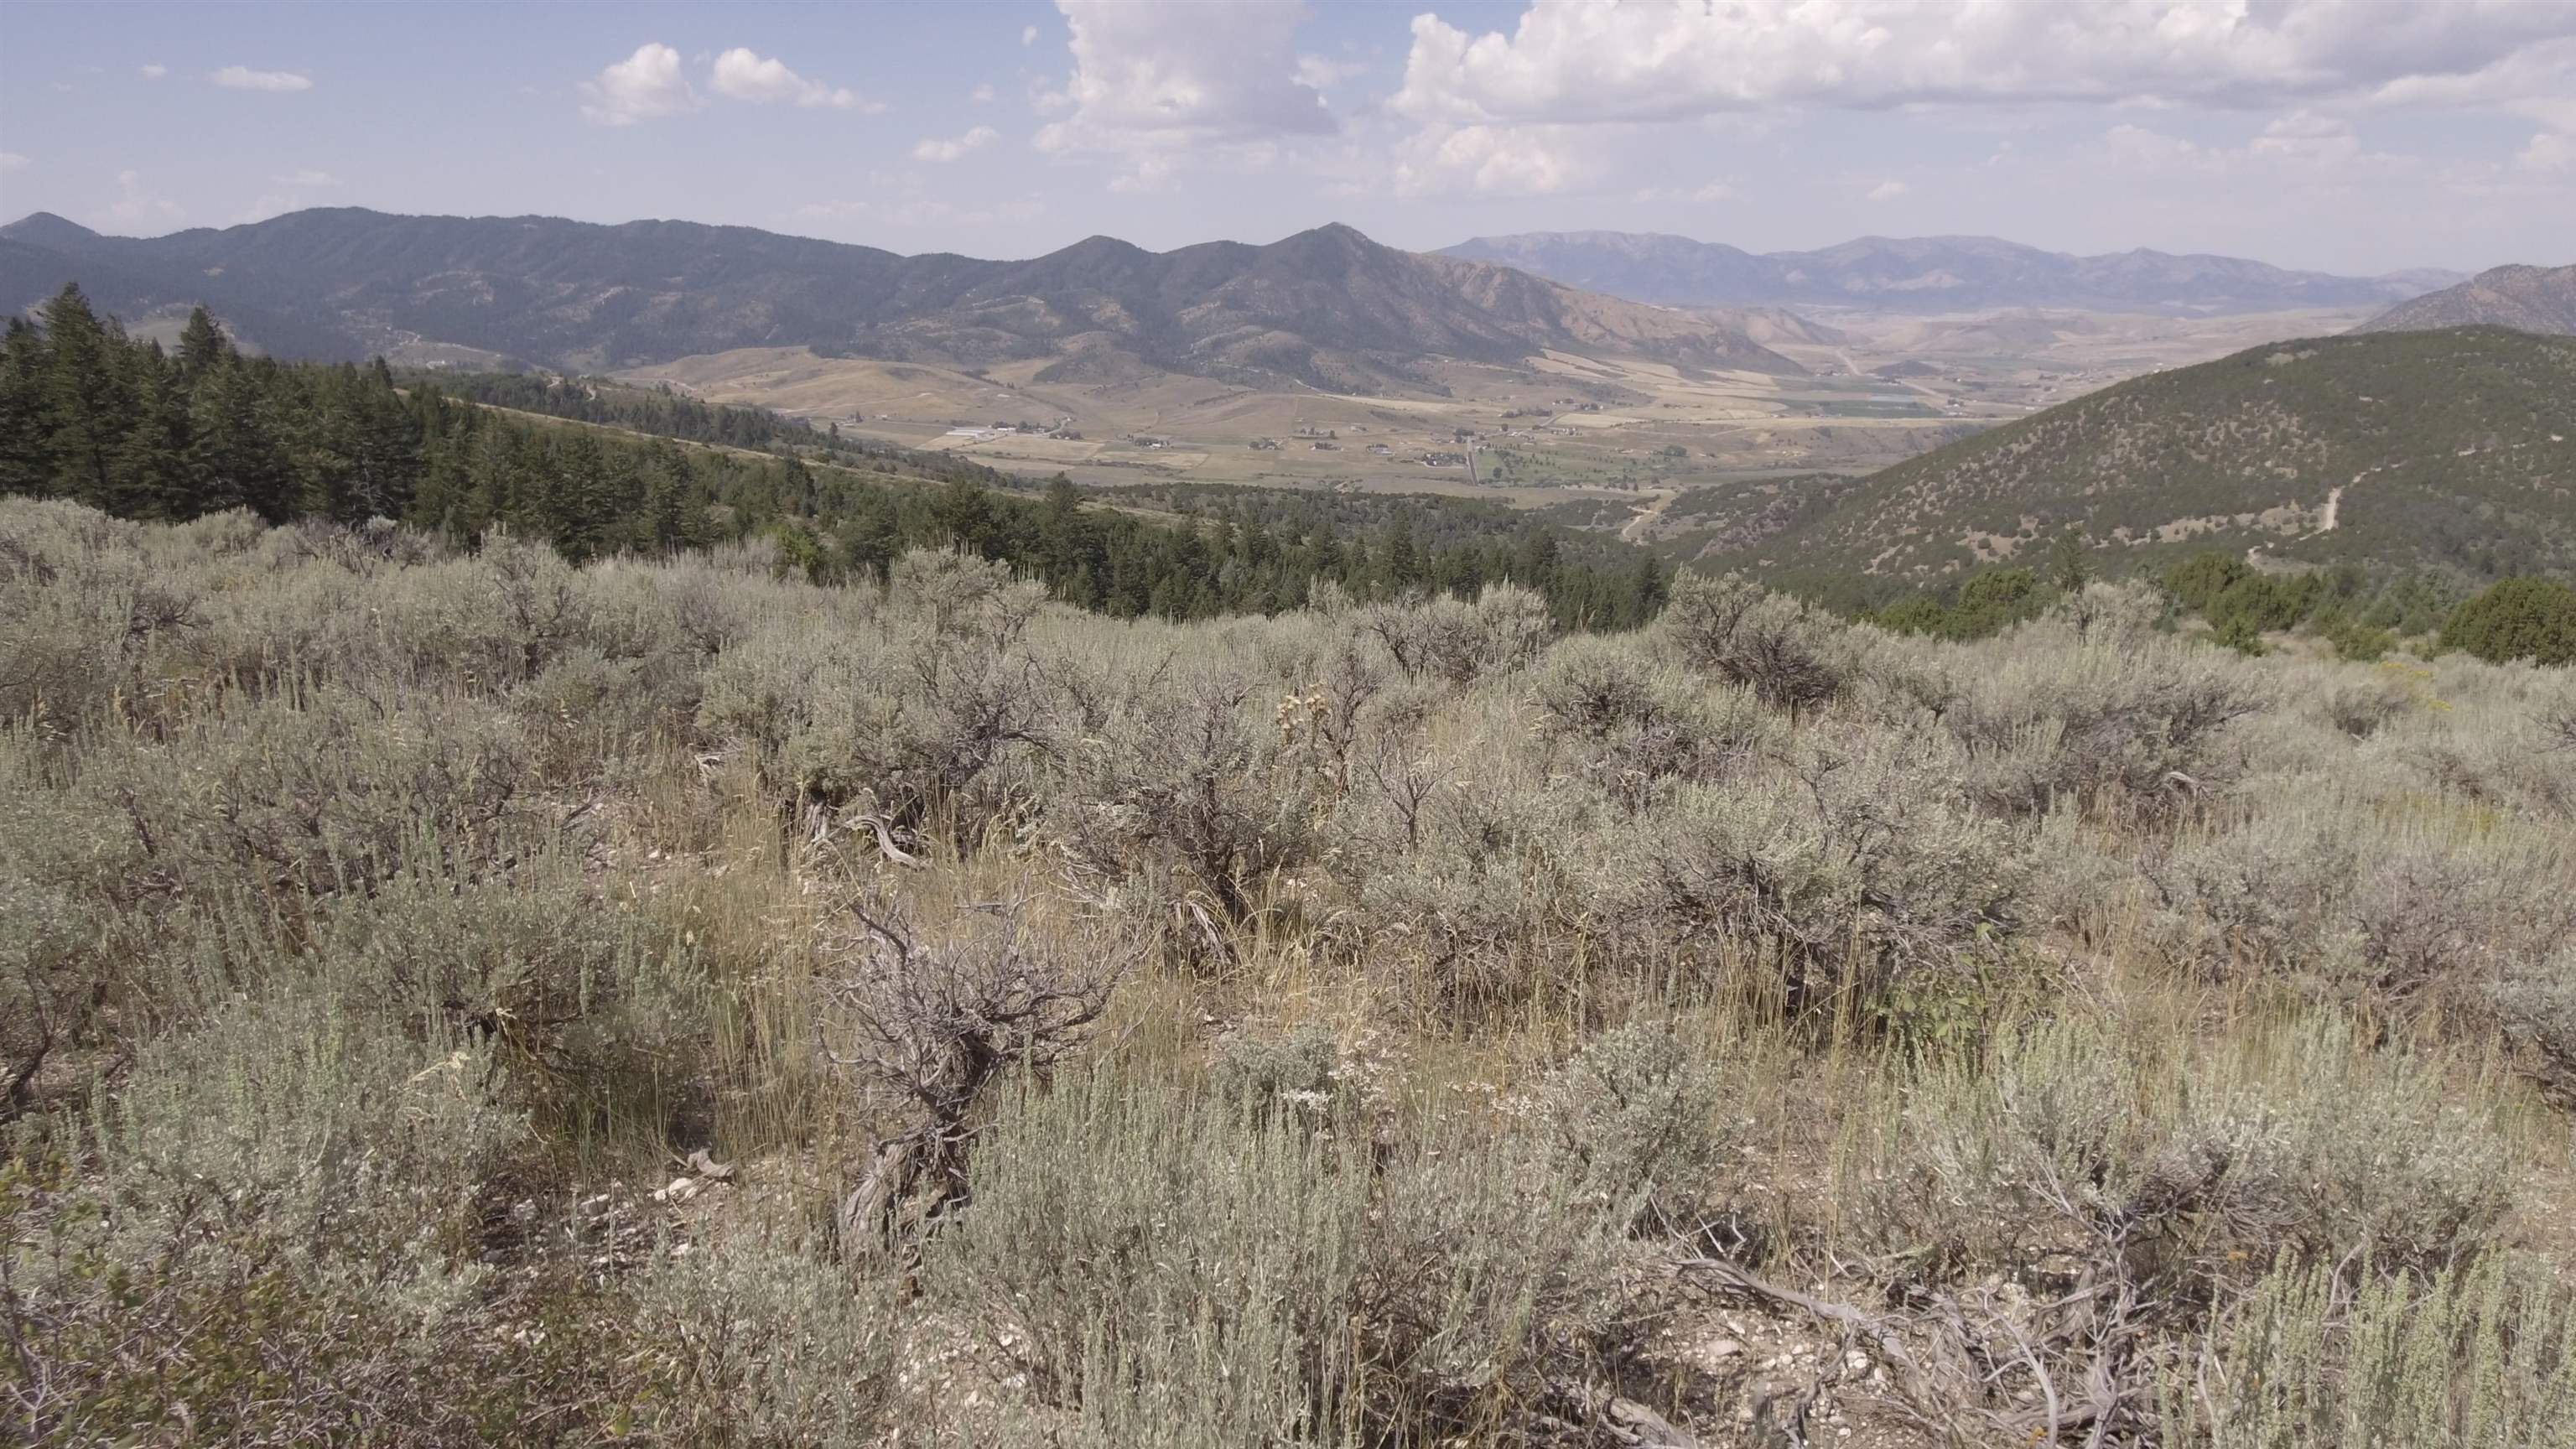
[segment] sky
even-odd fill
[[[1160,250],[1219,237],[1261,242],[1336,220],[1408,249],[1531,229],[1659,231],[1762,250],[1820,247],[1861,235],[1989,234],[2065,251],[2198,250],[2347,273],[2576,261],[2576,0],[1009,0],[871,4],[147,4],[10,0],[0,7],[0,219],[44,209],[122,235],[236,225],[304,207],[730,223],[910,251],[1021,258],[1104,233]]]

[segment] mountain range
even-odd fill
[[[2489,269],[2462,283],[2402,303],[2361,326],[2358,331],[2422,330],[2471,325],[2496,325],[2534,333],[2576,335],[2576,264],[2553,268],[2513,265]]]
[[[2079,528],[2120,567],[2206,548],[2310,565],[2361,559],[2480,576],[2576,570],[2576,339],[2480,327],[2434,331],[2386,331],[2268,344],[2217,361],[2131,379],[1865,476],[1734,483],[1684,494],[1665,509],[1663,547],[1697,564],[1843,583],[1863,577],[1917,582],[1985,564],[2029,559],[2067,528]]]
[[[1732,246],[1671,235],[1579,230],[1480,237],[1443,250],[1442,255],[1509,266],[1573,286],[1649,303],[1679,306],[1838,306],[1900,311],[1940,311],[2043,306],[2119,312],[2243,312],[2386,305],[2461,281],[2460,272],[2414,271],[2367,278],[2288,270],[2245,259],[2139,250],[2093,257],[2059,253],[1989,237],[1863,238],[1820,250],[1753,253]]]
[[[338,208],[301,211],[254,224],[144,238],[111,237],[41,212],[0,229],[0,308],[19,312],[76,278],[104,309],[133,318],[203,302],[255,345],[304,356],[353,356],[438,345],[561,367],[604,370],[752,346],[808,346],[824,353],[973,367],[1044,358],[1055,380],[1101,380],[1156,368],[1244,383],[1369,392],[1424,383],[1435,358],[1511,366],[1545,351],[1637,357],[1689,368],[1803,374],[1724,316],[1683,314],[1582,291],[1502,265],[1400,251],[1334,224],[1266,245],[1214,242],[1158,253],[1099,236],[1028,261],[991,261],[946,254],[916,256],[742,228],[656,220],[609,226],[542,217],[427,217]]]

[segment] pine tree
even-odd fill
[[[1400,514],[1388,528],[1380,566],[1387,594],[1400,594],[1422,584],[1423,575],[1419,552],[1409,518]]]
[[[187,459],[189,420],[184,398],[173,372],[154,345],[130,352],[131,377],[124,387],[133,399],[132,416],[116,448],[112,469],[114,495],[110,510],[127,517],[169,520],[191,518],[203,511],[188,477]]]
[[[2085,538],[2081,528],[2070,526],[2059,535],[2052,545],[2048,568],[2048,577],[2051,584],[2064,594],[2079,593],[2093,577],[2092,565],[2086,550]]]
[[[190,386],[232,355],[233,347],[206,309],[200,306],[193,309],[179,340],[178,367],[183,385]]]
[[[0,338],[0,493],[36,494],[48,491],[54,474],[47,400],[50,360],[42,334],[22,318],[10,317],[4,338]]]
[[[44,393],[44,424],[54,471],[48,490],[107,510],[115,501],[115,460],[124,422],[131,415],[118,383],[116,355],[123,337],[99,320],[76,283],[69,283],[43,308],[48,360]]]
[[[238,357],[227,357],[197,380],[188,403],[188,439],[184,461],[188,492],[198,513],[245,505],[271,524],[291,517],[297,500],[292,462],[272,426],[272,409],[257,374]]]

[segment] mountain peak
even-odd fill
[[[79,244],[100,239],[100,234],[51,212],[38,211],[0,228],[0,237],[32,245],[54,247]]]
[[[2539,334],[2576,335],[2576,264],[2554,268],[2523,264],[2510,264],[2486,270],[2467,280],[2402,303],[2354,330],[2361,332],[2415,331],[2473,325],[2496,325]]]
[[[1377,249],[1383,246],[1347,223],[1331,222],[1293,234],[1272,245],[1276,249],[1301,250],[1330,247],[1346,250]]]

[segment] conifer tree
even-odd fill
[[[100,321],[76,283],[68,283],[43,309],[48,357],[43,417],[54,472],[48,491],[106,509],[115,507],[115,461],[123,423],[128,414],[113,354],[122,337]]]

